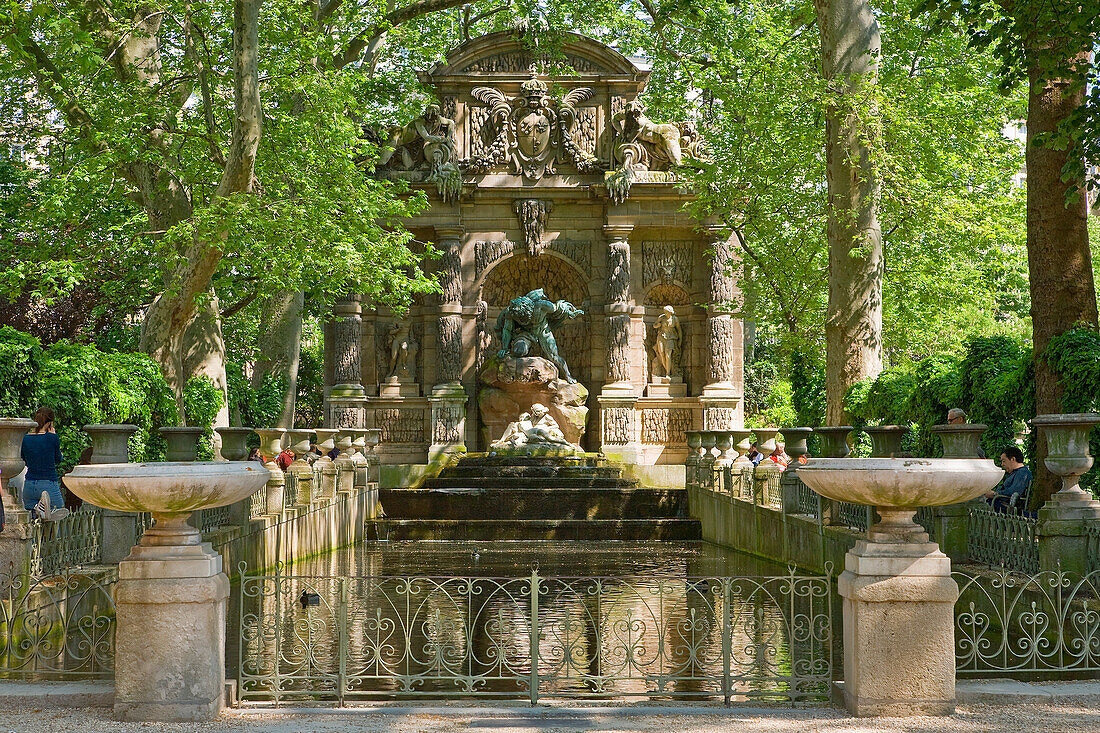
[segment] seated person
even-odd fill
[[[746,457],[754,466],[759,464],[765,457],[763,453],[759,451],[757,442],[753,442]]]
[[[776,442],[776,447],[768,458],[771,461],[786,469],[791,461],[790,457],[785,451],[785,443],[780,442]]]
[[[1018,511],[1025,511],[1027,494],[1033,479],[1032,473],[1024,463],[1024,457],[1022,452],[1017,446],[1009,446],[1004,449],[1000,456],[1000,464],[1007,473],[1000,486],[994,490],[985,492],[985,499],[998,511],[1005,512],[1011,507]]]

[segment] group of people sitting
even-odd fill
[[[785,451],[785,443],[776,441],[774,450],[767,456],[759,450],[757,441],[752,443],[749,452],[746,456],[751,463],[755,466],[765,461],[770,461],[781,466],[784,470],[791,464],[792,459]],[[805,463],[806,457],[800,455],[799,460],[800,463]]]

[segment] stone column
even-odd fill
[[[362,428],[365,424],[366,393],[361,380],[362,338],[362,311],[359,296],[352,296],[337,302],[334,308],[335,319],[328,332],[332,335],[333,385],[326,401],[325,419],[327,427],[338,428]]]
[[[631,351],[630,254],[629,237],[633,225],[608,224],[603,227],[607,241],[607,286],[606,290],[607,356],[604,384],[597,399],[600,406],[600,451],[629,460],[636,458],[638,444],[635,405],[638,398],[631,380]]]
[[[430,462],[445,454],[465,451],[465,432],[467,396],[461,383],[464,357],[463,341],[461,243],[464,230],[459,224],[435,226],[437,245],[443,253],[440,265],[440,281],[441,289],[438,324],[437,381],[429,398],[431,405],[431,444],[428,457]]]
[[[735,261],[733,237],[737,235],[716,227],[706,229],[708,248],[711,252],[709,286],[710,303],[707,316],[708,380],[700,398],[704,411],[704,428],[712,430],[729,430],[743,427],[743,412],[739,409],[743,379],[743,337],[740,320],[734,316],[738,291],[732,267]]]

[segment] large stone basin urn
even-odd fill
[[[845,556],[845,568],[837,584],[843,600],[844,676],[843,696],[847,709],[857,716],[898,715],[951,715],[955,709],[954,608],[959,588],[951,576],[950,560],[912,518],[919,507],[954,504],[975,498],[997,485],[1004,472],[989,459],[863,458],[811,459],[799,469],[799,477],[818,494],[837,501],[874,505],[881,518]]]
[[[16,522],[16,516],[25,511],[21,500],[8,487],[8,482],[24,470],[25,465],[20,455],[23,436],[38,425],[34,420],[16,418],[0,418],[0,495],[2,495],[3,504],[9,522]]]
[[[230,583],[222,567],[222,558],[187,520],[193,511],[236,503],[265,486],[270,472],[257,462],[203,462],[127,463],[77,466],[66,478],[66,485],[87,502],[118,511],[151,512],[156,522],[119,565],[116,598],[115,716],[121,720],[175,722],[214,720],[224,706],[226,609]]]

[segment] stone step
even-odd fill
[[[442,472],[441,477],[516,477],[545,478],[554,477],[571,478],[575,477],[618,478],[622,476],[622,469],[618,466],[537,465],[492,465],[488,466],[466,465],[461,463],[447,468]]]
[[[577,456],[501,456],[482,454],[469,454],[462,457],[455,466],[580,466],[603,467],[616,465],[600,454],[589,454]]]
[[[385,519],[367,523],[368,540],[404,541],[412,540],[468,541],[521,540],[546,540],[689,541],[702,539],[699,521],[689,519],[573,520],[413,520]]]
[[[618,478],[594,477],[481,477],[476,476],[456,477],[441,475],[440,477],[424,480],[422,488],[477,488],[562,489],[600,489],[604,488],[629,489],[637,485],[637,481]]]
[[[557,488],[419,488],[415,489],[383,489],[380,493],[380,500],[387,517],[393,519],[493,519],[497,520],[608,519],[671,519],[686,516],[687,493],[684,489],[638,488],[587,488],[579,489]]]

